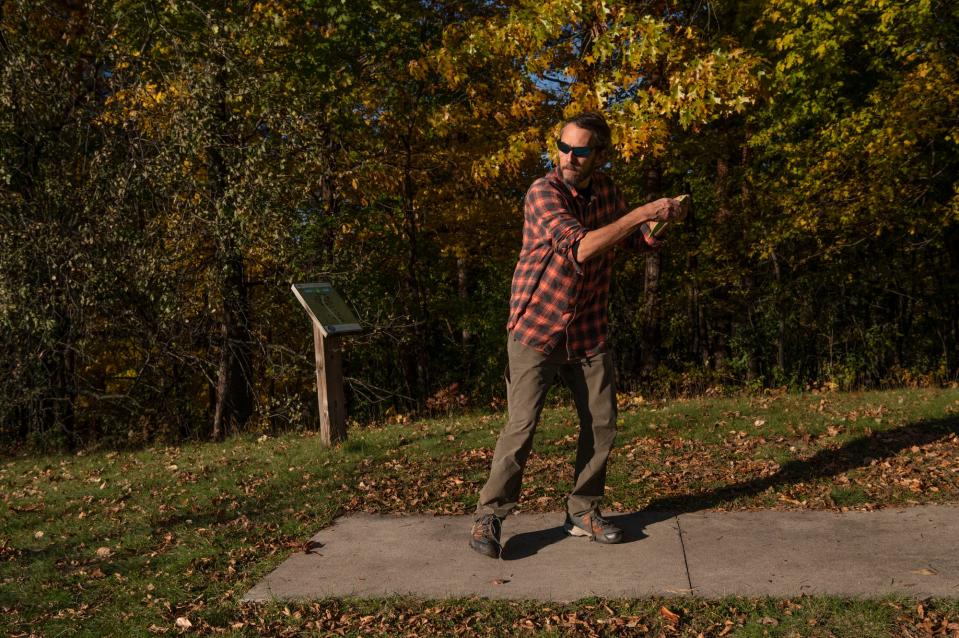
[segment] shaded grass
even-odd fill
[[[637,635],[637,626],[672,635],[738,635],[907,635],[937,612],[935,622],[957,622],[956,601],[934,601],[920,615],[914,602],[893,599],[862,601],[831,598],[708,601],[694,600],[583,601],[565,606],[488,601],[332,600],[294,606],[244,605],[237,601],[251,586],[337,516],[355,510],[460,513],[473,509],[504,414],[477,414],[352,431],[346,444],[328,451],[312,433],[265,437],[250,434],[224,443],[152,448],[133,452],[91,452],[81,455],[7,458],[0,462],[3,514],[0,531],[0,632],[11,635],[142,635],[173,631],[176,618],[189,618],[194,633],[327,635],[332,631],[389,635],[445,635],[456,628],[470,635],[525,633],[548,635]],[[619,444],[610,465],[609,500],[614,509],[779,508],[865,508],[931,502],[959,502],[959,445],[955,438],[959,391],[952,389],[850,394],[761,396],[648,404],[624,396]],[[522,504],[527,510],[560,510],[569,487],[577,426],[572,408],[551,406],[540,425]],[[673,628],[659,612],[666,604],[682,621]]]

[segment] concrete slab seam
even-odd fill
[[[689,588],[689,593],[692,594],[694,590],[693,585],[691,581],[691,577],[687,555],[681,525],[679,518],[679,515],[675,515],[674,519],[679,537],[680,544],[683,556],[684,566]]]

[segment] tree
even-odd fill
[[[777,273],[776,278],[805,301],[784,318],[787,324],[813,326],[792,334],[820,336],[793,340],[794,357],[810,356],[818,370],[805,369],[804,374],[819,373],[847,384],[879,380],[895,369],[917,364],[929,370],[938,362],[921,360],[938,349],[945,369],[954,368],[952,337],[944,325],[955,325],[955,286],[949,282],[955,265],[957,151],[954,115],[959,98],[956,39],[959,14],[951,3],[830,2],[820,7],[785,0],[768,3],[764,17],[775,53],[774,100],[756,118],[758,132],[752,143],[757,152],[749,179],[757,196],[766,237],[759,238],[756,254]]]
[[[117,213],[126,193],[104,187],[122,174],[122,146],[101,134],[96,125],[106,91],[104,39],[108,23],[100,6],[67,1],[38,3],[10,1],[0,4],[0,138],[0,331],[4,335],[0,349],[3,382],[0,388],[0,422],[14,430],[19,438],[79,445],[104,413],[111,410],[112,393],[106,391],[95,363],[101,352],[100,336],[111,316],[120,306],[125,285],[123,266],[117,266],[136,244],[130,222]]]
[[[758,59],[727,39],[714,42],[700,26],[693,6],[666,3],[586,2],[521,2],[492,16],[470,21],[447,30],[444,48],[436,53],[432,62],[453,89],[466,85],[475,74],[492,67],[500,75],[491,84],[510,87],[514,96],[504,106],[498,94],[477,92],[472,102],[476,118],[499,107],[495,117],[506,134],[506,142],[499,151],[476,157],[476,177],[487,182],[503,173],[514,173],[528,157],[542,157],[542,150],[552,148],[560,118],[584,110],[603,111],[612,126],[615,149],[625,165],[613,168],[633,201],[658,197],[671,189],[665,177],[684,140],[716,122],[743,111],[754,102],[759,89]],[[639,329],[643,368],[650,371],[658,357],[660,256],[654,254],[646,259],[644,299]]]

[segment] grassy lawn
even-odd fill
[[[81,455],[4,458],[0,463],[3,505],[0,531],[0,634],[16,636],[195,634],[260,635],[513,635],[845,636],[959,636],[959,600],[852,600],[829,597],[705,600],[696,599],[586,600],[567,605],[476,600],[325,600],[289,606],[240,604],[239,600],[251,586],[337,516],[354,511],[466,513],[473,509],[504,414],[472,415],[353,430],[348,443],[329,451],[313,433],[243,436],[224,443],[125,451],[89,451]],[[859,393],[786,394],[649,403],[638,397],[622,397],[619,440],[609,470],[608,510],[859,509],[959,501],[959,389]],[[570,485],[577,423],[572,409],[556,406],[546,410],[528,470],[522,507],[526,511],[560,511]]]

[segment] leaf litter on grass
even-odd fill
[[[608,495],[610,503],[624,508],[745,510],[758,509],[796,510],[800,509],[869,510],[879,507],[959,501],[959,436],[956,425],[926,426],[920,423],[851,433],[844,425],[832,425],[817,433],[794,427],[789,434],[753,434],[732,428],[717,442],[685,437],[668,431],[631,438],[617,447],[611,456]],[[359,464],[343,511],[465,514],[472,511],[478,491],[485,480],[492,458],[492,447],[458,450],[441,459],[407,456],[374,463],[371,458]],[[548,440],[529,457],[520,508],[527,511],[554,511],[562,508],[571,478],[576,439],[570,435]]]
[[[853,635],[835,629],[847,612],[840,601],[835,617],[809,611],[809,604],[787,616],[787,601],[765,604],[737,602],[735,614],[716,602],[643,601],[639,610],[634,602],[528,607],[481,601],[322,602],[274,609],[237,603],[244,590],[291,551],[303,551],[305,539],[346,511],[468,514],[490,467],[495,432],[479,437],[441,425],[429,451],[418,449],[416,436],[409,432],[406,445],[395,445],[393,432],[356,432],[355,452],[320,452],[309,437],[272,438],[254,445],[241,441],[193,449],[167,448],[141,454],[111,454],[1,465],[2,501],[11,515],[0,533],[2,586],[25,594],[0,600],[8,633],[54,633],[70,627],[98,628],[106,615],[114,615],[120,625],[177,634],[176,618],[188,619],[190,636],[229,632],[248,635],[341,634],[408,635],[508,635],[515,632],[567,635],[733,635],[751,622],[784,635],[801,614],[809,635]],[[723,509],[837,509],[833,490],[855,488],[865,495],[861,508],[929,502],[958,502],[956,421],[917,418],[877,401],[865,406],[833,396],[800,407],[818,422],[763,412],[762,405],[718,406],[715,417],[727,424],[688,432],[664,421],[666,409],[643,413],[646,424],[626,423],[610,465],[610,501],[628,508],[684,506]],[[562,510],[576,445],[574,415],[556,410],[539,434],[524,488],[523,509],[540,511]],[[956,636],[957,606],[930,601],[921,610],[899,603],[889,636]],[[667,608],[681,619],[673,626],[659,611]],[[786,411],[785,400],[776,399],[767,410]],[[310,507],[318,493],[327,499],[321,507]],[[61,553],[44,567],[45,556]]]

